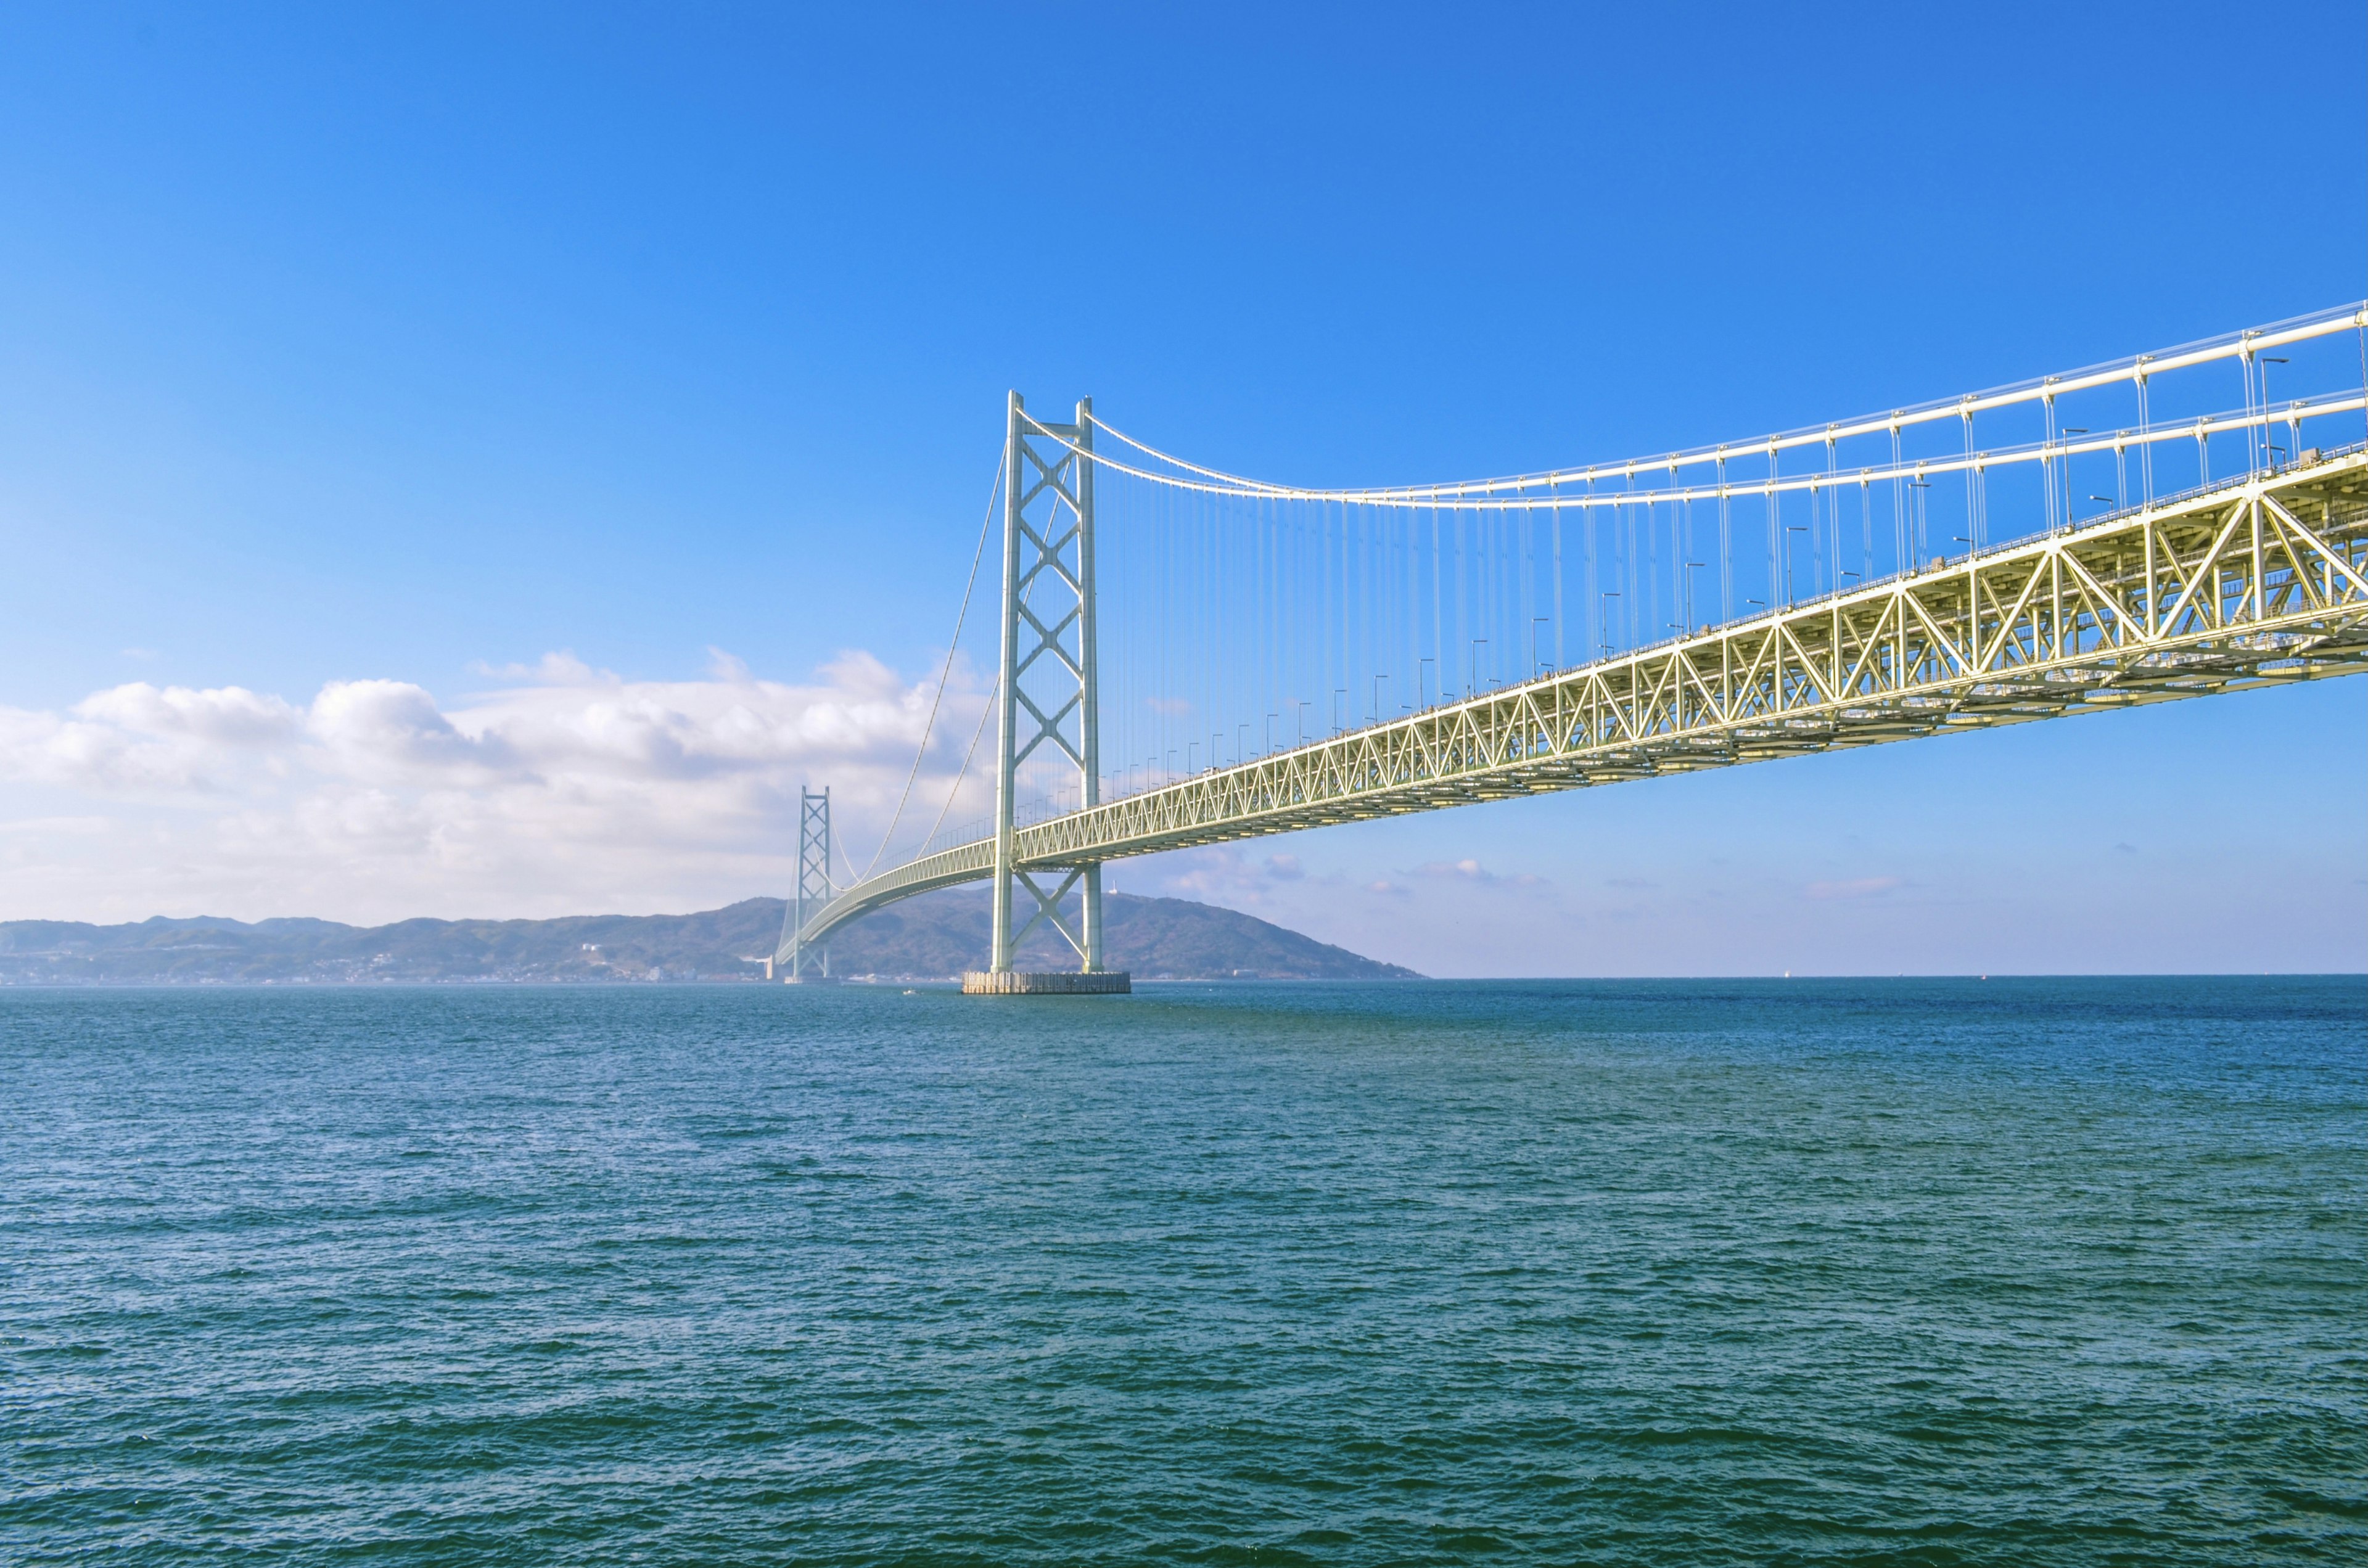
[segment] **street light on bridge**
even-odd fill
[[[2260,357],[2260,385],[2261,406],[2264,415],[2263,438],[2266,443],[2267,428],[2266,421],[2270,402],[2267,386],[2267,365],[2271,363],[2286,364],[2291,362],[2286,357]],[[2294,417],[2290,409],[2288,420],[2291,440],[2298,443],[2298,423]],[[2292,453],[2286,449],[2271,445],[2267,448],[2268,451],[2280,453],[2291,460]],[[2278,467],[2273,461],[2270,466],[2274,472]]]

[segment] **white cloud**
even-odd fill
[[[85,835],[101,835],[108,831],[110,824],[104,816],[51,816],[0,822],[0,834],[27,835],[57,834]]]
[[[0,707],[0,778],[106,793],[211,791],[219,787],[221,773],[245,755],[289,742],[301,729],[301,711],[282,700],[233,687],[206,690],[154,687],[140,681],[97,692],[74,707],[67,715]]]
[[[1416,868],[1413,874],[1429,879],[1448,879],[1486,885],[1505,884],[1523,889],[1545,886],[1545,879],[1531,873],[1516,873],[1510,876],[1502,876],[1486,869],[1476,858],[1465,858],[1454,861],[1438,860],[1427,862]]]
[[[1816,881],[1809,883],[1804,891],[1806,898],[1822,901],[1857,899],[1881,895],[1901,886],[1903,880],[1895,876],[1879,876],[1853,880]]]
[[[409,683],[385,680],[330,682],[314,699],[309,717],[310,735],[324,748],[330,766],[350,777],[364,779],[412,778],[477,782],[490,778],[512,755],[499,736],[465,736],[447,719],[427,689]]]
[[[481,675],[511,683],[575,684],[590,677],[596,673],[570,651],[563,650],[547,653],[534,665],[511,664],[496,666],[479,662],[472,666]]]
[[[1270,905],[1287,884],[1309,882],[1333,885],[1338,878],[1312,878],[1298,856],[1288,853],[1256,854],[1257,845],[1226,844],[1167,852],[1133,871],[1136,886],[1154,887],[1166,893],[1227,906],[1254,910]]]
[[[304,706],[233,686],[200,690],[134,683],[97,692],[63,713],[0,708],[0,826],[8,876],[0,879],[0,915],[118,919],[198,912],[378,919],[422,914],[521,915],[701,907],[787,886],[794,847],[796,790],[831,785],[841,845],[865,855],[892,812],[928,720],[933,692],[862,653],[842,655],[803,686],[758,679],[738,660],[715,650],[708,679],[632,682],[561,653],[492,673],[505,684],[448,705],[415,683],[370,678],[329,682]],[[984,698],[958,667],[898,837],[916,839],[943,805]],[[985,780],[967,780],[952,821],[985,809]]]
[[[199,691],[176,687],[161,688],[138,681],[92,695],[75,707],[75,713],[85,719],[162,735],[182,734],[225,745],[248,746],[268,744],[290,735],[302,721],[301,711],[279,697],[258,695],[237,686]]]

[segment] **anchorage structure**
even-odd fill
[[[1459,805],[2368,671],[2368,386],[2271,403],[2266,377],[2294,346],[2358,336],[2368,365],[2368,307],[1863,421],[1605,469],[1397,491],[1311,492],[1259,483],[1145,453],[1079,405],[1074,425],[1033,421],[1015,393],[1008,405],[995,817],[992,831],[860,881],[785,933],[785,950],[894,900],[960,882],[992,879],[996,903],[994,964],[978,989],[1023,990],[1009,968],[1019,940],[1046,922],[1075,949],[1087,976],[1101,967],[1101,866],[1123,857]],[[1096,469],[1252,505],[1520,510],[1715,506],[1723,543],[1730,503],[1760,496],[1786,578],[1759,612],[1701,627],[1689,610],[1677,636],[1444,700],[1341,733],[1157,781],[1105,801],[1099,765],[1093,516]],[[1796,500],[1813,525],[1863,519],[1873,486],[1907,496],[1896,566],[1796,601],[1789,591],[1793,544],[1776,507]],[[2241,368],[2247,391],[2242,411],[2149,424],[2147,389],[2170,370],[2202,364]],[[1018,820],[1018,768],[1047,746],[1077,770],[1075,803],[1030,823]],[[1864,437],[1899,452],[1903,428],[1964,424],[1965,451],[1838,469],[1836,443]],[[1961,477],[1973,509],[1955,553],[1907,548],[1931,483]],[[2099,433],[2064,425],[2059,399],[2113,385],[2135,389],[2136,427]],[[1975,413],[2018,406],[2045,415],[2044,441],[1982,451],[1972,436]],[[2019,471],[2038,479],[2025,534],[1997,545],[1989,487]],[[2076,518],[2075,465],[2101,463],[2123,477],[2100,512]],[[2157,494],[2163,455],[2192,445],[2200,483]],[[1783,453],[1824,453],[1824,472],[1781,472]],[[1741,479],[1729,465],[1754,450],[1766,459],[1767,479]],[[2348,429],[2347,444],[2303,445],[2312,432]],[[1070,891],[1083,890],[1076,921],[1060,907]],[[1666,472],[1668,483],[1648,494],[1636,480]],[[1014,889],[1033,907],[1015,926]]]

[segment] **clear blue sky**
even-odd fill
[[[557,649],[631,681],[698,683],[719,648],[783,683],[856,649],[914,679],[946,636],[1011,386],[1053,407],[1087,392],[1121,426],[1225,468],[1318,483],[1434,479],[1678,447],[1960,392],[2368,296],[2368,24],[2356,3],[2270,9],[2184,5],[1958,7],[391,6],[11,6],[0,26],[0,707],[55,716],[120,684],[245,688],[304,706],[328,682],[411,682],[448,704]],[[1875,907],[1914,937],[1900,966],[2360,967],[2368,683],[2354,682],[1303,838],[1300,878],[1147,866],[1120,884],[1175,876],[1433,970],[1565,968],[1617,928],[1625,968],[1783,968],[1765,930]],[[2206,839],[2182,776],[2239,792],[2273,775],[2341,808],[2290,839],[2313,935],[2210,960],[2210,939],[2114,936],[2180,889],[2246,877],[2202,849],[2139,875],[2129,864]],[[1485,869],[1536,862],[1558,901],[1549,917],[1504,890],[1466,951],[1366,887],[1470,858]],[[2032,877],[2088,848],[2104,858],[2069,961],[1975,941],[1949,898],[2053,897]],[[1708,926],[1683,910],[1739,854],[1768,887],[1829,891]],[[195,913],[204,880],[76,901],[76,870],[41,882],[60,913]],[[17,823],[115,820],[54,770],[0,795]],[[720,859],[697,884],[613,883],[618,902],[778,892],[771,860],[735,874]],[[416,913],[545,913],[532,899],[422,882]],[[263,878],[225,913],[340,913],[264,903],[337,894]],[[1848,922],[1802,944],[1801,967],[1850,968]],[[1662,867],[1652,892],[1588,846]],[[1507,884],[1437,876],[1474,901]]]

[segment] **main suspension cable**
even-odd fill
[[[894,835],[924,760],[957,653],[961,636],[995,516],[996,501],[1002,492],[1008,458],[1008,439],[1004,452],[998,458],[995,479],[952,635],[916,754],[894,813],[871,860],[860,881],[868,879],[875,870]]]
[[[1147,457],[1243,494],[1387,506],[1508,494],[1519,497],[1572,481],[1634,476],[1640,472],[1706,465],[1724,456],[1774,455],[1787,449],[1891,432],[1910,426],[2031,403],[2048,404],[2071,392],[2161,375],[2167,371],[2233,358],[2249,364],[2263,350],[2338,333],[2361,332],[2368,344],[2368,301],[2144,355],[1819,426],[1805,426],[1745,441],[1556,470],[1421,485],[1326,489],[1264,482],[1191,462],[1135,439],[1094,415],[1093,426]],[[2032,450],[2043,460],[2059,454],[2107,447],[2108,442],[2064,443],[2051,430],[2048,438]],[[1097,460],[1153,482],[1191,486],[1175,475],[1146,472],[1095,453]],[[2270,421],[2254,417],[2249,375],[2244,416],[2227,422],[2226,429],[2248,429]]]
[[[999,676],[989,694],[989,700],[983,710],[980,720],[947,798],[922,845],[925,853],[928,844],[934,840],[959,793],[960,787],[966,777],[989,718],[994,714],[1000,697],[1001,684]]]

